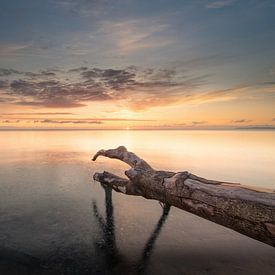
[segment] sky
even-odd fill
[[[269,0],[105,0],[0,0],[0,129],[23,129],[27,128],[50,129],[226,129],[247,128],[275,128],[275,1]]]

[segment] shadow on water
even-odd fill
[[[39,259],[33,256],[29,255],[25,253],[12,248],[2,246],[1,248],[0,246],[0,274],[29,274],[30,269],[34,272],[38,272],[40,270],[42,263]]]
[[[99,255],[103,253],[105,260],[103,263],[104,267],[98,269],[103,269],[110,274],[131,274],[145,274],[149,263],[150,258],[153,252],[156,241],[160,233],[162,228],[165,223],[170,211],[170,205],[161,205],[163,209],[162,215],[160,216],[159,220],[144,247],[140,260],[134,265],[127,262],[127,259],[120,254],[117,248],[115,234],[114,217],[113,213],[112,194],[112,188],[103,184],[101,185],[105,192],[105,197],[106,219],[103,218],[99,212],[97,205],[95,201],[93,201],[93,212],[96,219],[98,223],[101,233],[101,241],[96,243],[96,254]]]
[[[119,251],[116,243],[114,209],[112,199],[112,188],[102,185],[104,191],[105,201],[105,216],[101,215],[96,202],[92,201],[92,212],[97,222],[99,229],[99,236],[94,235],[94,240],[95,254],[87,252],[84,248],[77,246],[68,246],[53,248],[49,256],[47,253],[39,258],[35,257],[17,249],[4,246],[0,246],[0,274],[10,275],[11,274],[18,274],[22,275],[27,274],[39,274],[43,275],[56,274],[72,275],[81,274],[145,274],[149,264],[150,258],[154,250],[154,246],[162,228],[169,214],[170,206],[164,205],[162,214],[153,231],[149,237],[145,245],[140,258],[135,264]]]
[[[163,225],[164,225],[168,216],[170,209],[171,206],[169,205],[164,204],[162,207],[163,208],[163,212],[155,228],[147,242],[145,246],[143,251],[142,256],[137,266],[138,273],[142,274],[143,273],[145,272],[151,255],[154,249],[154,246],[157,239],[159,235]]]
[[[112,195],[112,188],[102,185],[105,192],[105,201],[106,219],[103,218],[99,212],[97,205],[95,201],[93,201],[93,212],[96,219],[100,228],[101,235],[100,240],[95,242],[96,251],[96,255],[100,255],[103,254],[103,263],[100,263],[105,267],[98,267],[99,271],[103,268],[110,272],[119,260],[115,237],[114,224],[113,210]]]

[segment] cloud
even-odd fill
[[[103,68],[89,68],[83,67],[72,69],[66,72],[57,72],[54,74],[49,71],[43,71],[39,73],[34,72],[22,73],[21,78],[11,80],[8,82],[1,82],[5,87],[0,93],[4,97],[10,100],[12,104],[27,106],[41,106],[51,108],[72,108],[85,106],[88,102],[117,101],[121,101],[129,107],[138,110],[145,109],[151,107],[161,105],[179,100],[186,93],[203,85],[207,76],[189,77],[175,70],[147,68],[147,69],[131,66],[124,69]],[[31,79],[23,76],[32,76]]]
[[[53,3],[54,4],[61,8],[68,11],[73,14],[78,14],[78,15],[83,17],[100,16],[105,15],[110,11],[112,10],[114,6],[119,0],[115,2],[111,0],[77,0],[78,1],[72,0],[54,0]]]
[[[206,121],[192,121],[192,124],[195,125],[200,125],[205,124],[208,122]]]
[[[77,67],[79,68],[75,68],[68,70],[69,73],[80,72],[88,70],[88,67]]]
[[[0,83],[3,87],[0,91],[0,101],[23,106],[43,107],[52,108],[74,108],[86,106],[90,102],[112,102],[121,106],[139,112],[153,107],[183,104],[202,104],[212,102],[232,101],[241,98],[250,97],[261,97],[265,94],[273,94],[274,90],[270,88],[257,87],[245,86],[239,86],[227,89],[211,90],[202,89],[207,82],[209,75],[201,75],[197,76],[189,75],[185,70],[148,68],[143,68],[134,66],[130,66],[125,68],[97,68],[79,67],[64,71],[55,71],[55,74],[51,74],[51,70],[43,71],[38,73],[34,72],[33,74],[39,74],[39,77],[28,78],[24,72],[19,79],[3,80]]]
[[[6,80],[1,80],[0,78],[0,89],[3,88],[7,88],[8,86],[8,81]]]
[[[236,87],[228,89],[215,90],[211,91],[196,91],[196,88],[199,88],[203,83],[199,84],[198,82],[196,85],[191,81],[192,85],[188,87],[188,85],[181,87],[168,88],[158,92],[160,88],[155,91],[150,91],[150,93],[131,99],[133,98],[128,99],[127,103],[133,110],[138,111],[143,110],[154,107],[160,106],[164,106],[184,104],[198,105],[208,103],[215,102],[219,102],[230,101],[238,99],[242,97],[246,97],[250,92],[249,88],[248,86],[240,87]]]
[[[59,99],[51,100],[53,99],[46,101],[26,101],[24,100],[15,102],[14,104],[21,106],[29,106],[38,107],[57,108],[75,108],[87,106],[85,104],[72,102]]]
[[[23,50],[30,47],[30,44],[14,44],[10,43],[12,44],[1,43],[0,46],[0,55],[8,55],[13,54],[21,50]]]
[[[206,7],[206,8],[211,9],[218,9],[233,5],[237,0],[219,0],[217,1],[213,1],[207,4]]]
[[[3,120],[2,123],[18,123],[21,121],[19,120]]]
[[[22,74],[22,73],[16,70],[12,69],[8,69],[0,68],[0,77],[7,76],[14,74]]]
[[[232,120],[231,123],[245,123],[252,122],[252,120],[246,119],[240,119],[238,120]]]
[[[0,103],[13,103],[13,100],[9,98],[4,97],[0,97]],[[1,90],[0,92],[1,94]]]
[[[42,106],[52,108],[57,108],[61,107],[66,108],[71,108],[85,106],[82,102],[89,101],[102,101],[108,99],[109,97],[102,88],[95,84],[94,85],[90,83],[86,85],[85,83],[71,83],[63,82],[55,80],[26,80],[19,79],[11,82],[10,87],[11,89],[6,92],[7,95],[18,98],[17,105],[32,106]]]
[[[228,63],[232,61],[236,60],[237,57],[233,55],[228,55],[214,54],[212,55],[200,56],[193,58],[191,58],[187,59],[182,57],[178,57],[176,61],[169,62],[169,66],[172,68],[188,70],[197,69],[208,69],[211,65],[211,67],[215,66],[224,65],[225,62]]]
[[[22,112],[20,113],[0,113],[0,116],[6,116],[4,115],[12,116],[29,115],[43,115],[41,116],[48,115],[73,115],[73,113],[67,112]]]
[[[273,125],[268,124],[264,124],[262,125],[252,125],[254,126],[249,125],[236,128],[236,129],[245,130],[275,130],[275,126]]]
[[[103,121],[95,120],[56,120],[46,119],[44,120],[35,120],[34,123],[44,123],[61,124],[103,124]]]
[[[172,35],[172,31],[169,31],[170,26],[161,22],[157,20],[145,18],[138,18],[134,19],[121,21],[104,21],[99,28],[98,32],[95,34],[97,39],[102,39],[109,42],[107,43],[112,46],[112,50],[121,54],[126,54],[146,49],[154,48],[158,48],[167,46],[173,43],[175,39]]]
[[[52,77],[56,76],[56,73],[52,70],[43,70],[39,72],[24,72],[12,69],[10,69],[0,68],[0,77],[15,75],[24,75],[30,77],[44,77],[49,76],[47,77]]]
[[[210,91],[198,93],[188,96],[185,99],[186,102],[189,102],[195,104],[200,104],[208,102],[214,102],[229,101],[237,99],[244,95],[248,92],[250,87],[246,86],[240,86],[232,88],[217,90]]]
[[[34,78],[39,77],[52,77],[56,76],[56,73],[50,70],[42,70],[42,71],[37,73],[29,72],[25,72],[24,75],[27,76]]]

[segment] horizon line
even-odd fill
[[[235,128],[184,128],[180,129],[174,128],[169,129],[165,128],[153,129],[144,128],[136,129],[125,129],[117,128],[113,129],[109,128],[103,129],[97,128],[91,129],[93,128],[39,128],[10,128],[4,129],[6,128],[0,128],[0,131],[247,131],[251,131],[255,130],[260,131],[271,130],[275,130],[275,127],[246,127],[248,128],[242,127],[237,127]]]

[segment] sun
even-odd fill
[[[130,130],[130,127],[128,126],[124,129],[126,130]]]

